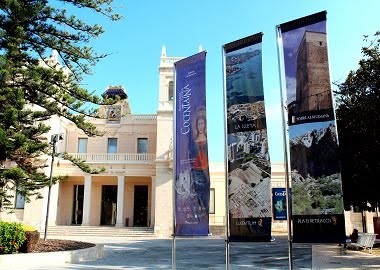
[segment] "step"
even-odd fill
[[[71,236],[97,236],[118,237],[155,237],[154,229],[149,227],[129,227],[117,228],[113,227],[93,226],[48,226],[48,234],[52,236],[56,235]]]

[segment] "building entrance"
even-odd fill
[[[84,189],[84,185],[74,185],[73,207],[72,216],[72,223],[73,225],[77,225],[82,224],[83,216],[83,207]]]
[[[148,226],[148,186],[144,185],[145,186],[135,186],[134,189],[134,211],[133,226],[141,227],[145,227]]]
[[[101,225],[115,225],[116,223],[117,200],[117,185],[103,185],[102,188],[102,197],[101,218]]]

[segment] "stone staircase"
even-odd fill
[[[148,238],[157,237],[154,233],[154,229],[149,227],[121,227],[123,228],[108,226],[48,226],[48,237],[61,236],[87,236],[110,237],[129,237]]]

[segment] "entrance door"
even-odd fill
[[[83,207],[84,189],[84,185],[74,185],[74,191],[73,204],[72,219],[72,223],[73,225],[77,225],[82,224],[83,216]]]
[[[101,225],[115,225],[116,223],[116,214],[117,208],[116,210],[117,202],[117,185],[103,185],[102,188],[102,199],[101,220]]]
[[[134,189],[134,218],[133,225],[136,226],[140,227],[144,227],[148,226],[148,186],[143,185],[145,186],[135,186]]]

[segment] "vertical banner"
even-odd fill
[[[286,188],[273,188],[272,191],[273,212],[273,216],[274,220],[287,220],[287,212],[286,193]]]
[[[326,25],[326,12],[322,12],[282,24],[278,26],[279,42],[282,41],[283,66],[286,84],[286,100],[288,117],[290,162],[292,183],[292,214],[294,234],[293,238],[294,242],[340,242],[344,238],[345,230],[339,155],[336,127],[329,70]]]
[[[229,237],[231,241],[271,241],[271,205],[270,182],[271,170],[269,158],[264,101],[262,70],[262,32],[227,44],[223,46],[224,54],[226,122],[227,132],[226,136],[227,150],[228,195],[229,217]]]
[[[210,183],[208,157],[207,136],[206,105],[205,78],[205,70],[206,52],[202,52],[193,56],[186,58],[175,63],[175,153],[175,234],[179,236],[187,236],[208,235]]]

